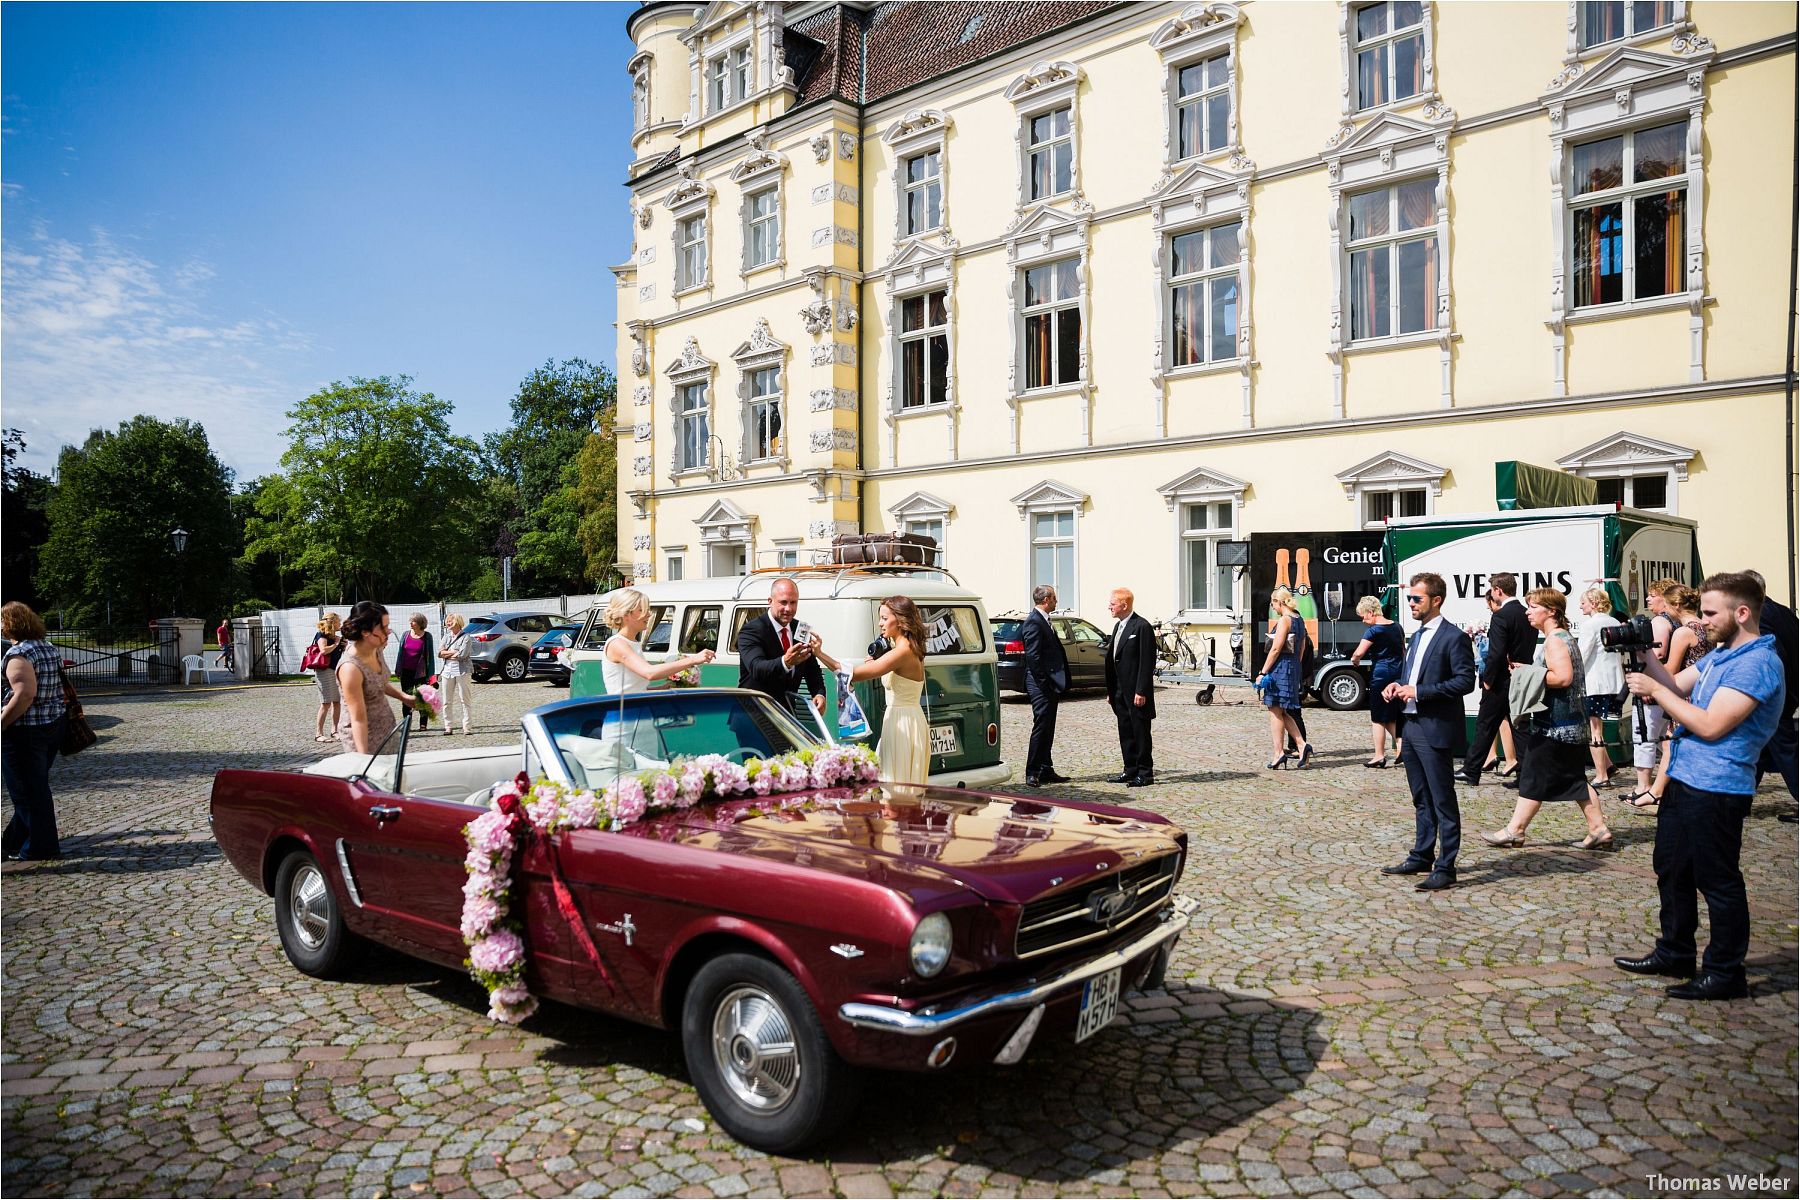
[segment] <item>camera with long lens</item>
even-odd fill
[[[1643,668],[1643,653],[1653,649],[1656,641],[1654,626],[1650,617],[1642,613],[1602,629],[1600,633],[1601,642],[1604,648],[1620,655],[1624,658],[1623,668],[1629,672],[1640,672]]]

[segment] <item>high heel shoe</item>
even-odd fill
[[[1382,759],[1366,761],[1362,764],[1365,768],[1374,769],[1386,769],[1386,763],[1385,755]]]
[[[1313,748],[1310,742],[1303,743],[1295,769],[1304,769],[1308,764],[1313,754]]]
[[[1503,769],[1498,769],[1494,772],[1497,777],[1502,778],[1507,778],[1516,774],[1518,770],[1518,763],[1516,760],[1511,762]]]
[[[1266,764],[1266,769],[1273,770],[1280,770],[1287,769],[1287,764],[1290,757],[1290,753],[1283,753],[1279,758]]]
[[[1525,838],[1522,833],[1515,833],[1508,828],[1494,833],[1484,832],[1479,835],[1491,846],[1516,848],[1524,846]]]
[[[1594,851],[1609,851],[1615,849],[1613,833],[1608,828],[1602,837],[1597,838],[1591,833],[1580,842],[1576,844],[1576,848]]]

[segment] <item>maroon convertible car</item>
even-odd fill
[[[863,1068],[927,1071],[1020,1060],[1036,1037],[1084,1041],[1114,1020],[1122,989],[1159,985],[1192,903],[1175,896],[1187,838],[1160,816],[1132,809],[948,790],[869,785],[722,800],[652,815],[613,832],[582,828],[526,839],[515,860],[510,910],[522,928],[531,993],[678,1032],[696,1090],[722,1127],[745,1143],[774,1152],[793,1150],[826,1134],[850,1114]],[[657,772],[707,754],[742,763],[818,746],[817,737],[759,693],[730,689],[693,689],[555,702],[525,714],[519,745],[424,751],[407,747],[403,728],[376,756],[337,755],[301,772],[219,771],[212,793],[213,834],[232,865],[275,900],[276,924],[287,957],[304,973],[328,977],[369,941],[448,966],[464,966],[465,825],[488,808],[490,789],[520,772],[597,792],[621,772]]]

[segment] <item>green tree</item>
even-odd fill
[[[290,412],[283,476],[263,481],[255,502],[256,514],[246,531],[245,560],[269,553],[307,580],[296,596],[340,602],[357,598],[399,597],[442,579],[446,567],[469,560],[469,532],[457,520],[478,494],[476,443],[449,431],[450,403],[414,390],[410,376],[335,381],[299,402]]]
[[[21,601],[36,608],[42,606],[36,579],[40,549],[48,537],[47,507],[55,486],[49,478],[19,466],[17,461],[26,444],[23,433],[16,429],[6,429],[0,447],[3,458],[4,489],[0,523],[5,535],[0,541],[0,598]]]
[[[588,558],[578,532],[584,516],[572,467],[585,442],[616,404],[616,383],[610,369],[574,357],[559,363],[552,359],[526,377],[511,401],[512,425],[486,438],[486,452],[498,478],[514,490],[514,503],[495,539],[494,554],[515,556],[514,592],[567,592],[584,590],[594,578],[586,568]]]
[[[40,563],[40,585],[52,602],[84,608],[88,621],[110,610],[114,624],[135,623],[174,613],[206,617],[223,612],[236,597],[237,580],[232,567],[241,534],[231,506],[232,473],[212,452],[202,425],[185,419],[167,422],[143,414],[121,423],[116,431],[94,430],[81,447],[65,447],[59,458],[57,487],[47,509],[49,532]],[[171,535],[176,528],[187,530],[186,548],[178,554]]]
[[[577,534],[584,557],[584,573],[598,590],[609,590],[628,581],[615,568],[619,555],[617,525],[618,510],[616,438],[609,432],[589,434],[576,458],[576,502],[581,514]]]

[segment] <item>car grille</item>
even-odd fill
[[[1162,907],[1172,892],[1179,855],[1172,853],[1130,867],[1114,875],[1100,877],[1078,888],[1027,903],[1022,913],[1014,948],[1019,959],[1038,956],[1110,934]],[[1107,898],[1122,892],[1125,897],[1108,919],[1100,909]]]

